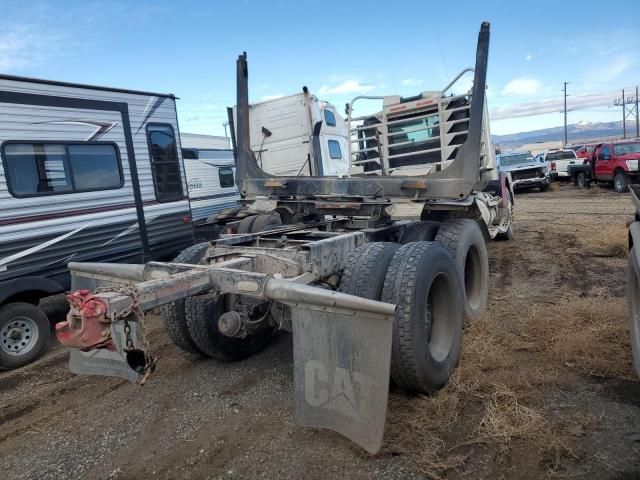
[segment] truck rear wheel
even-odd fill
[[[633,246],[628,254],[627,277],[627,296],[629,316],[629,328],[631,337],[631,341],[633,360],[634,365],[637,375],[640,376],[640,282],[638,276],[638,260]]]
[[[391,369],[391,377],[395,384],[408,391],[418,393],[433,393],[445,384],[456,365],[459,356],[464,317],[462,289],[456,264],[444,246],[436,242],[415,242],[403,246],[397,250],[390,263],[381,297],[382,301],[397,305],[393,335]]]
[[[575,184],[577,188],[581,189],[585,188],[586,184],[586,176],[584,172],[579,172],[576,176],[575,180]]]
[[[160,306],[160,315],[162,319],[167,333],[175,345],[186,352],[193,353],[201,353],[189,334],[186,322],[185,313],[185,305],[184,300],[176,300],[176,301]],[[174,260],[177,263],[198,264],[203,260],[209,244],[207,242],[203,242],[184,249]]]
[[[270,342],[273,336],[273,328],[264,328],[248,334],[245,338],[224,336],[220,331],[218,325],[218,319],[225,311],[225,295],[216,295],[207,294],[189,297],[185,299],[185,316],[190,335],[197,347],[207,356],[224,361],[237,361],[248,357],[264,349]]]
[[[257,233],[267,231],[276,228],[280,227],[282,223],[279,213],[273,213],[271,214],[265,214],[257,216],[251,227],[251,233]]]
[[[251,215],[241,220],[238,226],[237,231],[238,234],[245,234],[252,233],[253,224],[258,217],[257,215]]]
[[[624,193],[628,191],[630,180],[627,174],[622,171],[617,171],[614,176],[614,183],[613,181],[615,191],[619,193]]]
[[[445,246],[456,263],[464,288],[464,310],[466,319],[472,321],[479,318],[486,306],[488,300],[489,276],[488,254],[483,234],[476,221],[469,219],[448,220],[440,227],[436,240]]]
[[[364,298],[375,300],[380,300],[388,267],[394,254],[401,246],[395,243],[379,242],[372,242],[364,245],[355,250],[349,257],[345,268],[343,272],[339,288],[340,292],[358,296]]]
[[[405,244],[418,241],[434,241],[441,223],[433,221],[421,221],[407,226],[402,234],[400,241],[401,244]]]
[[[35,305],[23,302],[13,302],[0,307],[0,368],[7,369],[14,369],[28,364],[36,360],[45,352],[50,336],[51,326],[45,313]]]

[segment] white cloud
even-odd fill
[[[367,84],[363,84],[356,80],[348,80],[340,84],[332,87],[327,85],[323,85],[319,90],[319,94],[323,95],[334,94],[350,94],[365,93],[369,92],[376,87],[373,85]]]
[[[529,61],[533,59],[533,58],[532,54],[528,53],[525,58],[525,61]]]
[[[558,98],[529,102],[525,102],[505,107],[493,109],[489,114],[492,120],[540,115],[550,113],[555,113],[563,111],[563,97]],[[608,106],[619,96],[619,92],[613,90],[584,95],[571,96],[567,98],[567,107],[568,111],[578,110],[601,106]]]
[[[633,62],[631,58],[627,55],[617,55],[610,64],[606,65],[602,68],[598,68],[598,82],[608,82],[615,79],[619,76],[630,67]]]
[[[25,25],[14,25],[4,31],[0,39],[0,71],[5,72],[19,70],[44,62],[60,54],[60,38],[56,35],[45,32],[34,32],[33,29]]]
[[[530,78],[516,78],[507,83],[503,89],[502,94],[506,96],[522,96],[535,95],[539,90],[541,86],[540,82],[534,79]]]
[[[418,79],[410,78],[408,78],[403,80],[402,79],[401,84],[404,86],[418,86],[422,85],[423,81]]]
[[[276,93],[278,94],[268,95],[266,95],[261,97],[261,101],[267,101],[276,99],[284,97],[284,94],[280,93]]]

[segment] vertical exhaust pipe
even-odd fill
[[[237,58],[237,118],[235,127],[236,131],[236,182],[241,195],[246,195],[243,186],[244,181],[249,171],[249,163],[252,159],[252,153],[250,147],[250,134],[248,88],[248,74],[247,55],[245,51]]]

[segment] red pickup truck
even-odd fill
[[[586,158],[583,165],[570,165],[568,169],[569,174],[573,179],[575,184],[579,187],[587,186],[590,181],[606,183],[613,183],[614,189],[618,192],[626,192],[630,183],[637,183],[639,179],[638,165],[640,160],[640,141],[627,141],[596,144],[591,156]]]

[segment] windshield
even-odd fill
[[[501,156],[500,160],[500,164],[504,166],[508,166],[520,164],[525,163],[529,163],[534,161],[533,157],[528,153],[521,154],[517,154],[504,156]]]
[[[620,155],[640,153],[640,142],[636,143],[629,143],[613,145],[615,155]]]
[[[557,160],[576,159],[576,157],[575,153],[571,150],[567,151],[553,152],[547,154],[546,159],[548,161]]]

